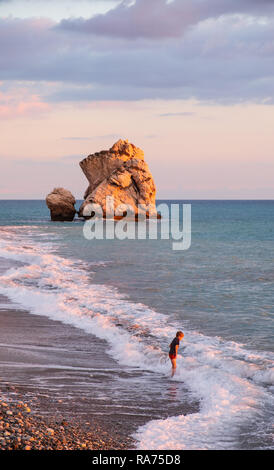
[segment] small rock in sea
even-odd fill
[[[46,196],[46,201],[47,205],[51,212],[51,220],[56,221],[73,221],[76,211],[74,204],[77,202],[71,192],[63,188],[54,188],[52,192]]]

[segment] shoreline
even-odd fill
[[[0,295],[0,372],[1,376],[0,387],[0,450],[92,450],[122,450],[135,449],[135,442],[128,434],[121,429],[121,422],[116,417],[107,416],[102,409],[102,414],[97,416],[93,411],[99,406],[94,399],[92,412],[84,412],[83,408],[92,406],[91,400],[83,395],[81,407],[77,400],[77,396],[73,398],[73,377],[63,380],[68,383],[65,391],[60,393],[58,389],[54,384],[50,384],[50,380],[54,381],[67,367],[62,363],[66,354],[57,346],[49,347],[44,340],[52,341],[52,337],[47,338],[47,334],[51,332],[54,326],[54,334],[64,335],[64,329],[68,335],[72,332],[77,336],[86,335],[76,329],[51,320],[45,317],[34,315],[14,305],[7,297]],[[81,374],[83,357],[75,353],[75,362],[79,364],[79,368],[75,367],[77,373]],[[99,343],[103,342],[95,338],[95,348],[99,349]],[[35,332],[40,331],[40,337],[35,339]],[[110,362],[108,359],[108,369],[112,369]],[[68,390],[68,396],[66,401],[66,390]],[[52,380],[48,375],[53,373]]]
[[[154,419],[162,419],[183,413],[187,414],[195,411],[195,403],[190,403],[183,385],[167,381],[166,397],[158,387],[162,380],[161,376],[118,364],[107,352],[108,345],[105,341],[72,326],[24,310],[10,302],[7,297],[0,296],[0,429],[0,450],[9,449],[27,449],[39,450],[56,448],[61,449],[136,450],[137,443],[132,436],[143,425]],[[154,396],[145,395],[142,391],[147,379],[154,388]],[[22,437],[25,433],[31,440],[18,439],[18,432]],[[47,436],[47,428],[53,429],[53,436]],[[66,443],[62,443],[60,428],[65,437]],[[22,418],[20,412],[27,424],[19,422]]]

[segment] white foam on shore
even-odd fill
[[[84,262],[70,260],[57,256],[50,251],[50,245],[28,240],[29,226],[22,245],[22,227],[20,227],[21,240],[14,238],[16,231],[11,229],[11,235],[6,227],[0,245],[0,256],[25,263],[25,266],[11,268],[0,277],[0,292],[8,296],[13,301],[28,309],[33,314],[44,315],[52,319],[74,326],[108,341],[110,354],[121,364],[163,374],[163,381],[170,380],[170,365],[167,357],[168,345],[177,329],[182,329],[183,325],[172,323],[169,317],[153,310],[142,304],[132,303],[115,289],[107,286],[90,284]],[[196,413],[152,421],[141,427],[136,434],[139,449],[232,449],[237,447],[237,439],[240,427],[253,423],[262,413],[262,404],[269,404],[272,397],[265,386],[273,383],[273,356],[269,353],[256,353],[245,350],[242,344],[224,341],[220,338],[205,336],[197,332],[184,330],[185,335],[177,362],[177,371],[173,380],[184,383],[200,403],[200,411]]]

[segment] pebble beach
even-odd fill
[[[35,450],[122,450],[130,448],[130,439],[121,441],[117,435],[105,431],[99,424],[86,422],[87,423],[77,423],[75,419],[66,419],[40,416],[32,410],[29,404],[21,400],[11,402],[6,400],[0,399],[0,450],[24,450],[28,451]]]

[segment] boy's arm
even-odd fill
[[[175,347],[175,351],[176,355],[177,356],[179,345],[176,345]]]

